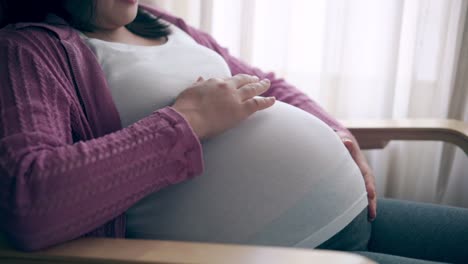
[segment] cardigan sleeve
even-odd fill
[[[336,131],[342,131],[347,134],[352,138],[354,138],[349,130],[344,127],[341,123],[329,114],[317,103],[297,88],[281,78],[277,78],[273,72],[265,72],[255,67],[251,66],[230,54],[228,50],[217,43],[215,39],[210,35],[206,33],[188,25],[181,19],[176,18],[174,22],[179,27],[184,30],[195,39],[198,43],[207,47],[215,51],[222,56],[229,65],[232,75],[243,73],[244,74],[255,75],[262,79],[266,78],[271,81],[271,88],[261,96],[275,96],[277,100],[290,104],[312,114],[324,122]]]
[[[79,237],[118,216],[143,197],[166,186],[186,180],[201,173],[204,167],[200,141],[185,119],[171,107],[164,108],[126,128],[99,138],[73,143],[71,127],[74,120],[70,118],[71,100],[64,88],[66,81],[60,77],[56,70],[42,53],[10,43],[1,42],[0,47],[0,57],[4,61],[0,65],[0,228],[17,248],[28,251],[40,249]]]

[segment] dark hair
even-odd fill
[[[92,22],[94,21],[95,6],[93,0],[76,0],[68,2],[76,13],[81,15],[79,17],[73,16],[67,9],[65,0],[0,0],[0,28],[12,23],[25,22],[42,22],[49,13],[53,13],[61,17],[65,20],[73,27],[79,30],[84,31],[92,32],[95,28]],[[155,38],[165,37],[170,34],[170,30],[166,24],[162,23],[158,17],[156,17],[139,7],[136,18],[131,23],[126,26],[130,31],[138,35],[149,38]]]

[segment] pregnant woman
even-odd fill
[[[0,68],[0,216],[0,228],[19,249],[36,250],[82,236],[128,237],[285,246],[355,251],[383,263],[428,263],[426,260],[460,262],[467,261],[468,255],[464,249],[468,242],[468,211],[463,209],[388,200],[379,200],[379,217],[376,219],[376,201],[372,174],[352,135],[306,96],[283,80],[251,67],[231,56],[208,35],[186,25],[182,20],[155,9],[138,5],[137,0],[85,0],[12,1],[3,0],[3,25],[10,24],[0,31],[0,57],[4,62]]]

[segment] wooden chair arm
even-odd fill
[[[419,140],[442,141],[452,143],[459,147],[468,155],[468,123],[461,121],[454,120],[422,119],[408,120],[341,120],[342,124],[349,129],[356,138],[362,149],[378,149],[383,148],[392,140]]]
[[[375,263],[364,257],[350,253],[322,250],[311,250],[275,247],[248,246],[204,243],[147,240],[114,239],[96,238],[84,238],[63,244],[47,250],[34,253],[24,253],[13,250],[4,245],[0,249],[0,263],[36,263],[47,263],[54,264],[71,263],[75,264],[86,263],[102,263],[111,264],[142,263],[148,264],[163,263],[222,263],[226,264],[261,263],[308,263],[335,263],[370,264]]]

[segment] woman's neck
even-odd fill
[[[135,36],[135,35],[129,31],[126,27],[123,26],[115,29],[98,29],[92,32],[84,32],[85,35],[89,37],[111,42],[117,42],[126,43],[136,37]]]
[[[133,45],[148,46],[163,45],[168,39],[165,37],[158,39],[148,39],[133,33],[124,26],[118,28],[114,29],[98,29],[92,32],[84,32],[85,35],[89,37],[98,39],[110,42],[114,42],[128,44]]]

